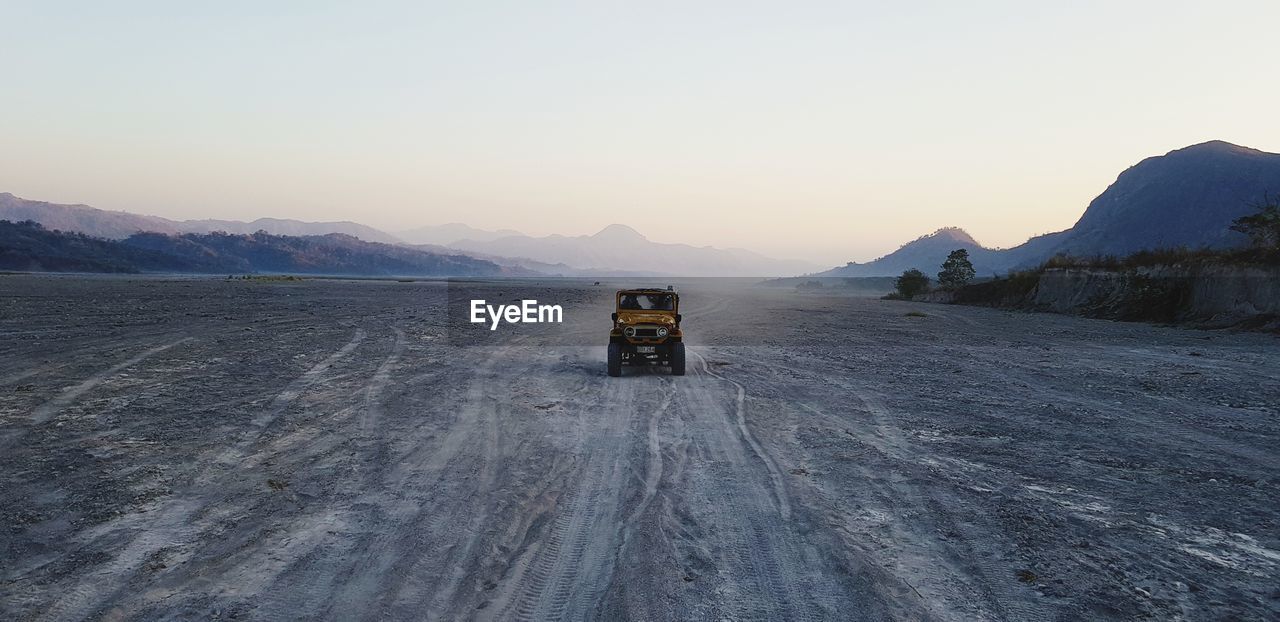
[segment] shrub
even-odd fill
[[[903,272],[901,276],[897,277],[894,282],[895,292],[888,297],[908,300],[916,295],[928,291],[930,280],[924,273],[917,269],[910,269]]]

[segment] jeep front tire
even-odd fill
[[[672,375],[681,376],[685,375],[686,367],[686,360],[685,345],[681,342],[676,342],[671,346],[670,361],[671,371]]]
[[[621,344],[615,343],[608,344],[607,370],[608,376],[617,377],[621,375],[622,361],[622,351]]]

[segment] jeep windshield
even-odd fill
[[[674,310],[674,296],[670,294],[623,293],[619,296],[618,305],[619,310],[646,310],[669,311]]]

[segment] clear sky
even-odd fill
[[[457,221],[485,228],[510,227],[532,234],[593,232],[614,221],[629,224],[654,240],[741,247],[832,264],[869,259],[942,225],[962,226],[987,245],[1012,246],[1035,234],[1067,228],[1120,171],[1145,157],[1214,138],[1280,152],[1280,50],[1276,46],[1280,2],[711,2],[474,2],[432,3],[216,2],[201,10],[173,2],[45,2],[0,2],[0,189],[25,197],[181,218],[289,217],[312,220],[351,219],[391,230]]]

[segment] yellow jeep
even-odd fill
[[[622,364],[669,366],[673,375],[685,375],[685,348],[680,324],[679,295],[672,287],[665,289],[633,289],[621,290],[616,293],[613,321],[608,349],[608,376],[621,376]]]

